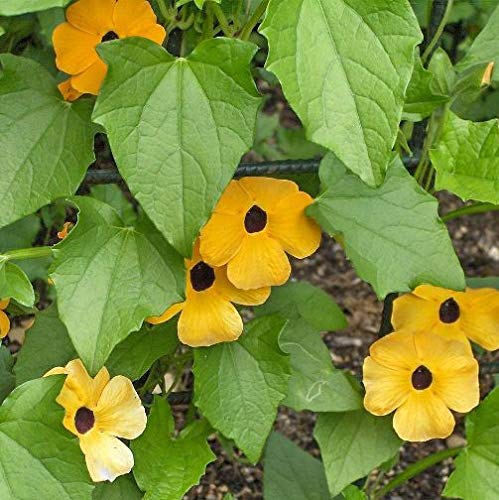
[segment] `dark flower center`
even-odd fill
[[[198,292],[204,291],[212,286],[215,280],[215,274],[213,268],[204,262],[200,261],[191,269],[190,274],[190,278],[193,289]]]
[[[449,298],[441,304],[439,311],[439,316],[441,321],[448,324],[456,322],[460,316],[460,308],[457,302],[453,298]]]
[[[76,429],[80,434],[84,434],[90,430],[91,430],[95,423],[95,417],[93,412],[89,409],[85,407],[82,407],[77,410],[74,420]]]
[[[114,40],[119,39],[119,38],[118,34],[113,31],[109,31],[102,37],[101,42],[101,43],[110,41]]]
[[[257,205],[253,205],[247,212],[245,216],[244,224],[245,228],[248,233],[253,233],[262,231],[266,227],[267,223],[267,213]]]
[[[417,390],[423,390],[428,388],[432,383],[433,379],[432,374],[429,369],[422,365],[421,364],[412,374],[412,379],[411,379],[413,387]]]

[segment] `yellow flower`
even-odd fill
[[[66,222],[63,224],[63,228],[57,233],[57,237],[61,240],[62,240],[67,237],[70,231],[74,225],[72,222]]]
[[[442,335],[448,338],[464,340],[468,338],[488,350],[494,350],[499,349],[499,291],[492,289],[468,289],[463,293],[427,285],[418,286],[412,293],[400,297],[394,301],[392,321],[395,330],[404,329],[412,329],[428,331]]]
[[[10,321],[8,315],[4,311],[8,306],[10,302],[10,299],[6,299],[4,300],[0,300],[0,339],[6,337],[10,330]]]
[[[132,452],[118,437],[130,440],[138,437],[144,431],[146,424],[146,413],[130,380],[122,376],[116,376],[111,379],[106,368],[102,368],[93,380],[88,374],[82,362],[78,359],[69,362],[64,368],[58,367],[51,370],[44,375],[67,374],[66,381],[56,401],[65,409],[64,427],[79,438],[80,447],[85,456],[86,463],[91,479],[95,482],[108,480],[113,481],[116,477],[130,472],[134,464]]]
[[[286,252],[297,258],[303,259],[316,251],[320,243],[321,231],[318,225],[305,214],[305,209],[314,201],[308,194],[299,190],[297,185],[292,181],[269,178],[256,178],[252,177],[231,182],[218,203],[211,218],[201,232],[200,252],[206,262],[215,267],[226,265],[228,278],[237,288],[248,290],[266,286],[275,286],[284,284],[290,276],[291,268]]]
[[[151,317],[146,320],[152,324],[159,324],[167,321],[180,312],[180,316],[178,324],[178,335],[181,342],[190,346],[207,346],[222,342],[228,342],[236,340],[241,335],[243,328],[243,323],[240,315],[232,303],[244,305],[259,305],[265,302],[270,294],[270,286],[250,291],[237,290],[227,279],[227,272],[225,267],[215,268],[210,266],[201,260],[199,253],[199,245],[197,241],[194,250],[192,260],[186,259],[186,298],[185,302],[175,304],[168,309],[160,317]]]
[[[478,363],[470,354],[466,344],[423,332],[405,330],[393,333],[375,342],[370,348],[370,355],[364,361],[363,380],[366,391],[364,406],[371,413],[378,416],[387,415],[396,409],[393,421],[394,429],[401,438],[408,441],[425,441],[430,439],[448,437],[454,429],[455,421],[450,409],[464,414],[479,404]]]
[[[149,3],[144,0],[79,0],[68,7],[66,14],[67,22],[59,25],[53,32],[53,43],[56,54],[56,66],[62,71],[72,76],[59,85],[59,89],[66,100],[75,100],[84,93],[97,95],[107,71],[107,66],[100,58],[95,49],[98,44],[115,39],[137,36],[149,39],[159,44],[163,44],[166,34],[164,28],[156,23],[157,19]]]

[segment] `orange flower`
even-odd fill
[[[247,177],[237,181],[232,181],[223,194],[210,219],[201,232],[200,249],[202,257],[209,265],[218,266],[227,265],[228,278],[235,287],[245,290],[284,284],[290,276],[291,268],[286,252],[299,259],[307,257],[317,250],[321,239],[321,231],[316,222],[306,216],[305,209],[314,201],[307,193],[300,191],[294,182],[280,179]]]
[[[152,324],[159,324],[167,321],[180,312],[180,317],[178,325],[178,335],[181,342],[194,347],[212,345],[217,343],[234,341],[241,335],[243,328],[243,322],[237,310],[232,303],[244,305],[259,305],[265,302],[270,294],[270,288],[266,287],[249,291],[238,290],[228,281],[225,267],[214,268],[203,262],[199,253],[199,243],[195,244],[192,260],[186,259],[187,278],[186,283],[186,298],[185,302],[175,304],[169,308],[160,317],[151,317],[146,320]]]
[[[68,7],[66,14],[67,22],[59,25],[53,32],[53,43],[56,54],[56,66],[62,71],[72,76],[60,84],[59,88],[65,99],[71,101],[76,99],[84,93],[97,95],[107,71],[107,66],[100,58],[95,49],[98,44],[111,40],[137,36],[149,39],[161,45],[166,37],[165,29],[156,23],[157,19],[149,3],[144,0],[79,0]]]
[[[428,285],[423,285],[417,287],[412,293],[403,295],[394,301],[392,319],[392,323],[395,330],[406,329],[426,331],[441,335],[449,339],[464,340],[469,339],[488,350],[494,350],[499,349],[499,291],[487,288],[479,289],[467,289],[464,293]]]
[[[8,306],[10,302],[10,299],[6,299],[4,300],[0,300],[0,339],[6,337],[10,330],[10,321],[8,315],[4,311]]]

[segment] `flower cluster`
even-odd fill
[[[107,71],[107,66],[101,59],[96,50],[97,45],[104,42],[136,36],[149,39],[161,45],[166,37],[165,29],[160,25],[156,23],[157,18],[150,4],[145,0],[79,0],[66,8],[66,22],[56,27],[53,34],[53,43],[56,54],[56,68],[72,76],[58,86],[65,100],[73,101],[85,93],[97,95]]]
[[[364,361],[365,408],[375,415],[382,416],[395,412],[393,421],[394,429],[401,438],[408,441],[424,441],[435,438],[447,438],[456,426],[451,410],[462,413],[468,412],[479,404],[478,362],[473,357],[470,340],[489,350],[499,349],[499,291],[492,289],[470,289],[460,292],[425,285],[417,287],[414,291],[395,300],[392,317],[395,332],[375,342],[370,348],[370,354]]]
[[[137,438],[145,429],[147,420],[145,411],[131,381],[123,376],[116,376],[111,379],[107,370],[104,366],[94,378],[90,377],[81,361],[77,359],[69,362],[65,367],[58,367],[47,372],[45,376],[64,374],[66,379],[62,389],[56,400],[65,410],[63,424],[68,430],[79,438],[80,447],[85,457],[87,467],[91,478],[94,482],[113,481],[116,477],[130,472],[134,464],[134,459],[131,451],[118,437],[129,440]]]
[[[305,210],[313,201],[309,195],[299,190],[293,181],[259,177],[232,181],[222,196],[209,221],[202,230],[191,259],[186,260],[186,300],[167,309],[161,316],[148,318],[148,322],[155,324],[165,322],[180,312],[178,327],[179,338],[183,343],[193,346],[207,346],[220,342],[237,340],[243,328],[242,319],[232,303],[244,305],[260,305],[270,296],[270,287],[284,284],[290,278],[291,268],[287,253],[297,258],[304,258],[312,254],[320,245],[321,233],[319,226],[305,214]]]

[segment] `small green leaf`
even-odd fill
[[[16,265],[10,262],[0,263],[0,297],[5,298],[10,298],[27,307],[33,307],[35,300],[35,294],[31,282],[22,269]]]
[[[57,88],[55,79],[39,64],[28,59],[3,53],[0,57],[0,107],[2,111],[0,115],[0,148],[2,155],[0,167],[0,228],[36,211],[56,198],[73,194],[83,179],[86,169],[93,159],[93,137],[95,129],[90,120],[92,101],[88,99],[81,99],[72,104],[64,101]]]
[[[422,189],[404,168],[399,158],[395,159],[388,171],[385,181],[379,188],[371,188],[349,173],[335,156],[330,153],[322,162],[320,172],[324,192],[308,210],[328,233],[341,235],[346,254],[352,261],[359,276],[371,284],[380,298],[394,291],[404,292],[426,283],[458,290],[465,287],[464,274],[457,258],[446,228],[438,216],[438,201]]]
[[[137,216],[130,202],[126,197],[118,185],[114,184],[104,184],[102,185],[92,186],[90,189],[90,195],[95,198],[113,207],[117,212],[125,224],[132,224],[137,220]]]
[[[145,324],[140,330],[131,334],[123,341],[115,347],[106,363],[106,366],[112,375],[121,374],[132,380],[137,380],[147,371],[156,360],[163,356],[173,354],[178,345],[177,330],[177,325],[175,321],[169,321],[167,323],[153,327]]]
[[[134,475],[140,488],[146,492],[144,499],[179,500],[194,485],[198,483],[200,478],[204,473],[206,466],[216,458],[206,441],[211,429],[202,421],[197,421],[185,428],[175,440],[172,436],[174,429],[171,410],[167,402],[163,399],[156,397],[150,414],[145,432],[130,444],[135,458]]]
[[[51,369],[57,366],[65,366],[68,361],[77,358],[76,352],[70,339],[66,328],[59,318],[56,306],[54,305],[49,308],[37,314],[33,325],[26,333],[25,341],[18,355],[14,370],[16,377],[16,384],[19,385],[25,382],[42,376]]]
[[[430,152],[433,164],[437,172],[436,183],[436,189],[446,189],[456,194],[465,200],[470,199],[499,204],[499,119],[479,123],[463,120],[453,113],[449,112],[444,126],[443,133],[436,149]]]
[[[268,439],[264,457],[264,477],[263,482],[265,500],[330,500],[323,464],[291,441],[277,432],[273,432]]]
[[[284,320],[277,316],[269,316],[251,321],[238,341],[195,350],[195,358],[193,370],[195,378],[195,404],[214,427],[227,437],[233,439],[237,445],[254,464],[259,459],[277,414],[278,405],[286,395],[290,373],[288,356],[279,349],[278,338],[285,324]]]
[[[3,344],[0,348],[0,404],[11,393],[15,386],[16,377],[13,373],[14,359],[10,352]]]
[[[7,16],[11,16],[34,12],[56,7],[64,7],[72,0],[0,0],[0,15]]]
[[[376,417],[363,410],[341,413],[324,413],[319,415],[314,433],[315,438],[320,448],[330,492],[332,496],[339,494],[347,485],[367,475],[370,471],[389,459],[396,454],[402,443],[393,430],[391,417]]]
[[[277,75],[282,84],[285,95],[305,126],[309,139],[330,149],[354,172],[370,185],[377,185],[383,180],[397,135],[406,89],[413,71],[415,46],[423,39],[416,18],[408,1],[370,0],[271,0],[261,31],[269,41],[269,56],[265,67]]]
[[[143,494],[139,489],[131,473],[119,477],[112,482],[102,482],[98,483],[93,492],[92,496],[92,500],[139,500],[143,498]]]
[[[499,411],[499,388],[495,388],[488,396],[466,419],[466,428],[467,446],[458,456],[455,461],[455,470],[451,475],[442,495],[455,498],[489,500],[496,500],[499,495],[499,421],[498,417]]]
[[[56,259],[51,269],[51,276],[57,289],[59,314],[80,357],[90,371],[94,374],[104,364],[115,346],[125,339],[130,332],[139,330],[145,317],[161,314],[171,304],[182,301],[180,294],[183,290],[185,273],[182,259],[153,228],[152,224],[144,231],[124,226],[117,213],[108,205],[89,197],[75,197],[74,201],[80,209],[78,222],[68,236],[57,247]]]
[[[85,464],[84,456],[79,447],[77,438],[68,432],[63,426],[64,409],[55,402],[64,381],[63,376],[54,376],[28,382],[19,387],[8,397],[0,408],[0,492],[0,498],[7,500],[34,499],[38,498],[51,499],[89,499],[93,488]],[[23,471],[26,475],[22,478]]]
[[[260,101],[248,66],[256,50],[255,45],[234,39],[218,38],[203,42],[186,58],[175,58],[158,45],[146,39],[132,38],[117,42],[110,42],[100,47],[99,52],[109,64],[109,72],[96,104],[94,119],[106,128],[114,156],[121,174],[147,214],[171,244],[185,256],[191,256],[193,243],[221,194],[232,177],[242,155],[252,146],[257,110]]]
[[[486,277],[482,278],[478,277],[472,278],[467,278],[466,282],[468,287],[475,288],[494,288],[499,290],[499,277]]]
[[[449,101],[450,97],[439,93],[434,90],[434,78],[432,73],[424,68],[418,51],[415,55],[415,62],[414,71],[407,90],[404,108],[403,119],[411,121],[420,121],[429,116],[438,108]]]
[[[456,74],[451,60],[448,54],[440,46],[434,53],[430,61],[428,68],[433,76],[433,86],[438,93],[445,95],[451,95],[455,84]]]
[[[345,500],[367,500],[368,498],[366,494],[361,490],[355,486],[353,485],[349,485],[343,490],[342,494]]]

